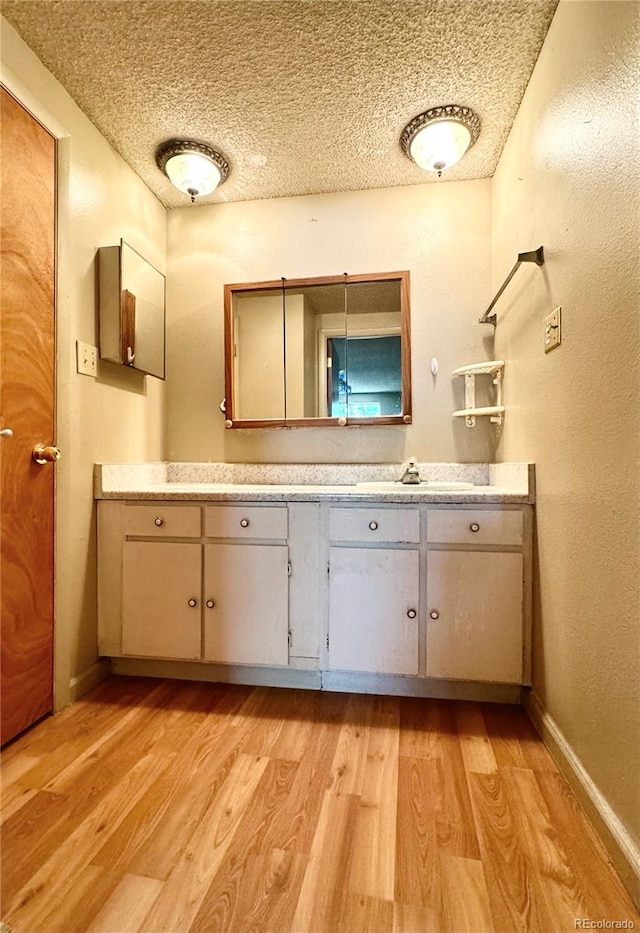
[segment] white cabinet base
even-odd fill
[[[407,696],[516,704],[521,702],[521,689],[518,685],[439,680],[424,678],[319,670],[300,670],[252,666],[220,665],[210,663],[170,661],[118,657],[111,660],[112,673],[119,675],[183,679],[195,681],[263,686],[396,696]]]
[[[98,630],[100,654],[114,658],[114,671],[215,681],[439,697],[517,701],[520,685],[529,683],[532,567],[532,511],[530,506],[475,505],[473,509],[433,505],[405,505],[308,502],[234,505],[192,502],[128,502],[113,500],[98,503]]]

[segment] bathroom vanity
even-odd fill
[[[530,464],[455,465],[455,478],[445,485],[408,487],[391,481],[361,485],[350,481],[378,468],[307,467],[307,484],[291,467],[155,464],[97,467],[99,582],[99,648],[118,672],[340,690],[516,700],[521,685],[529,683],[533,468]],[[422,476],[444,471],[448,465],[421,465]],[[473,479],[471,488],[457,488],[460,475]]]

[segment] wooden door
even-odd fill
[[[208,660],[226,663],[279,666],[287,666],[289,661],[288,639],[289,621],[288,549],[285,545],[224,544],[206,544],[205,549],[204,600],[204,628],[205,638],[204,657]]]
[[[329,639],[329,665],[330,669],[396,674],[418,675],[419,668],[419,555],[417,550],[331,547],[330,552]]]
[[[491,552],[433,551],[428,554],[427,588],[427,673],[429,677],[500,683],[521,683],[523,672],[523,555],[515,552]]]
[[[123,562],[123,583],[122,650],[125,655],[182,659],[199,659],[201,654],[201,545],[196,543],[136,542],[128,541],[124,543]]]
[[[1,579],[1,742],[5,742],[53,709],[54,525],[54,463],[38,466],[31,457],[35,444],[54,445],[54,381],[55,139],[6,91],[0,88],[0,259],[2,266],[0,293],[0,430],[14,432],[0,437]]]

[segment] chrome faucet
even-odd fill
[[[420,479],[419,471],[416,465],[416,458],[409,458],[407,466],[400,480],[403,484],[420,484]]]

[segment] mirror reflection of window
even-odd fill
[[[332,367],[327,371],[331,389],[331,401],[330,416],[337,417],[367,418],[402,414],[401,355],[400,335],[374,337],[329,338],[328,356],[332,357]]]

